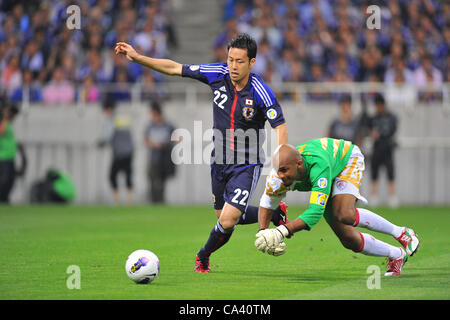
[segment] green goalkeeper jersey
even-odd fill
[[[310,229],[318,222],[325,212],[325,208],[330,197],[332,185],[334,180],[344,168],[347,164],[351,154],[354,145],[349,141],[335,139],[325,138],[316,139],[300,144],[296,147],[303,159],[305,168],[305,176],[304,180],[296,181],[290,186],[289,190],[306,191],[311,191],[309,206],[299,217],[305,222]]]

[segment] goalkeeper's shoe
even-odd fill
[[[193,271],[200,273],[210,273],[211,271],[210,267],[209,266],[209,258],[200,258],[197,256],[196,255],[195,264],[195,270]]]
[[[277,226],[282,225],[284,225],[290,222],[289,221],[287,217],[287,205],[285,202],[281,201],[279,203],[279,210],[277,210],[278,214],[278,218],[276,219],[279,220],[273,223]]]
[[[402,254],[399,258],[395,259],[389,259],[388,262],[388,269],[385,274],[385,276],[400,276],[401,274],[402,268],[406,263],[408,259],[408,255],[407,255],[406,251],[401,248],[400,249],[402,253]]]
[[[413,256],[417,251],[419,247],[419,240],[416,233],[411,229],[405,227],[404,231],[403,232],[396,240],[400,242],[401,246],[402,245],[406,252],[409,256]]]

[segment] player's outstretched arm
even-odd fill
[[[147,57],[136,52],[134,48],[130,45],[126,43],[122,42],[116,43],[115,51],[116,55],[121,54],[125,55],[127,59],[133,62],[137,63],[154,70],[168,75],[173,75],[182,76],[182,64],[168,59],[159,59],[155,58]]]
[[[293,234],[304,229],[307,229],[308,227],[306,223],[301,219],[299,218],[297,218],[289,222],[285,225],[288,230],[290,234]]]

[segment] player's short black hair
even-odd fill
[[[241,33],[243,34],[239,34],[230,41],[227,47],[227,53],[231,47],[232,48],[246,49],[249,60],[256,57],[257,51],[257,44],[255,40],[249,35],[245,33]]]

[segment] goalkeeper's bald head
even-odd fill
[[[291,185],[295,180],[299,180],[303,177],[304,173],[304,167],[303,160],[300,154],[297,149],[293,146],[289,144],[281,144],[275,151],[273,155],[272,160],[273,166],[277,172],[277,174],[282,181],[287,186]]]
[[[287,164],[295,164],[299,161],[302,161],[301,156],[297,149],[292,145],[288,144],[282,144],[278,146],[273,155],[272,158],[273,167],[278,171],[279,168]]]

